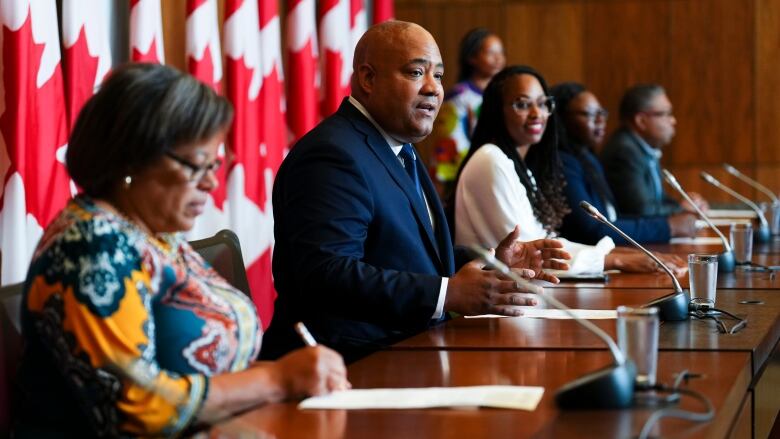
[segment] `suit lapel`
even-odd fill
[[[435,233],[439,258],[449,277],[454,271],[454,260],[453,247],[445,213],[435,188],[423,164],[418,159],[417,164],[421,185],[430,205],[432,215],[435,221],[436,227]]]
[[[440,248],[435,237],[426,205],[420,198],[414,185],[398,159],[385,140],[373,125],[361,112],[345,99],[342,103],[339,112],[343,112],[346,117],[352,121],[356,129],[366,135],[366,143],[373,152],[408,199],[411,205],[417,222],[425,231],[428,246],[433,250],[432,256],[445,271],[449,264],[443,263],[440,253]],[[447,224],[442,214],[437,216],[437,210],[442,211],[438,198],[435,191],[431,192],[432,185],[426,171],[418,159],[416,164],[425,195],[430,203],[438,224]]]

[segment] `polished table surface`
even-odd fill
[[[495,350],[592,350],[606,349],[604,343],[592,333],[573,320],[562,320],[516,317],[512,318],[456,318],[393,345],[390,349]],[[780,291],[734,290],[717,295],[717,306],[748,320],[748,325],[736,334],[720,334],[714,321],[693,319],[681,322],[662,322],[659,333],[659,349],[664,350],[742,351],[751,353],[752,369],[755,373],[762,367],[780,338]],[[588,289],[553,289],[549,293],[571,308],[588,309],[614,309],[620,305],[640,305],[665,294],[666,290]],[[616,333],[615,319],[591,320],[615,339]],[[734,320],[724,319],[729,327],[734,324]],[[744,301],[757,301],[761,304],[743,304]]]
[[[564,281],[560,286],[628,288],[671,288],[673,281],[663,272],[648,274],[620,273],[609,273],[607,282],[581,281],[570,282]],[[746,272],[739,268],[733,273],[718,273],[718,288],[743,289],[780,289],[780,275],[769,272]],[[646,247],[653,252],[669,253],[678,255],[684,258],[690,253],[709,254],[716,254],[722,251],[722,245],[659,244],[651,244]],[[768,266],[780,265],[780,238],[774,238],[772,242],[767,244],[754,244],[752,262],[758,264]],[[683,288],[689,288],[689,280],[687,275],[677,278]],[[726,229],[725,233],[728,238],[728,230]]]
[[[532,412],[497,409],[353,410],[298,410],[296,402],[266,405],[235,417],[203,433],[210,437],[303,438],[384,438],[427,437],[490,438],[635,437],[652,409],[559,411],[554,403],[555,390],[565,383],[612,363],[610,354],[599,339],[572,320],[521,318],[453,319],[349,365],[349,376],[355,388],[418,387],[502,384],[542,386],[547,390],[538,408]],[[659,335],[658,381],[669,384],[676,373],[684,369],[704,375],[689,382],[689,387],[706,395],[716,408],[716,418],[705,424],[666,418],[651,432],[655,437],[765,437],[772,428],[780,403],[780,343],[780,281],[769,273],[740,271],[728,274],[719,273],[717,306],[749,320],[747,327],[732,335],[720,334],[713,321],[662,322]],[[613,309],[620,305],[638,306],[671,292],[672,281],[664,274],[619,274],[610,275],[608,282],[565,283],[546,290],[573,309]],[[780,265],[780,239],[768,244],[754,246],[754,262],[766,265]],[[653,250],[680,254],[718,252],[720,246],[656,245]],[[615,320],[591,320],[615,339]],[[680,407],[700,411],[703,407],[697,401],[684,397]],[[679,280],[685,289],[688,285],[687,275]],[[725,318],[728,327],[734,322]]]
[[[657,273],[609,273],[606,281],[564,281],[556,285],[546,285],[555,288],[587,287],[592,288],[650,288],[654,289],[663,288],[672,289],[672,281],[667,274],[659,272]],[[729,289],[780,289],[780,271],[774,274],[770,272],[747,272],[738,269],[733,273],[718,273],[717,286],[718,290]],[[689,277],[687,273],[677,279],[683,289],[689,289]]]
[[[332,439],[341,438],[468,438],[583,437],[635,437],[650,414],[650,409],[559,411],[554,403],[555,390],[567,382],[612,363],[610,355],[604,351],[383,351],[360,360],[349,367],[349,377],[355,388],[388,388],[485,385],[491,384],[541,386],[545,388],[544,397],[534,412],[503,409],[476,409],[472,408],[408,410],[298,410],[295,403],[273,404],[256,409],[214,427],[208,434],[212,437],[248,437]],[[704,375],[690,381],[687,387],[705,394],[716,408],[716,419],[706,424],[666,418],[653,430],[653,434],[709,438],[727,436],[732,428],[740,428],[739,423],[750,423],[749,415],[744,415],[742,404],[751,405],[745,393],[751,376],[749,354],[742,352],[659,352],[658,382],[671,383],[675,374],[685,369]],[[684,396],[679,407],[697,411],[704,410],[700,403]]]

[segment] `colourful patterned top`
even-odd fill
[[[452,183],[456,176],[461,162],[469,150],[470,144],[470,138],[477,121],[482,101],[482,92],[470,81],[464,81],[456,84],[447,94],[441,108],[432,133],[428,141],[432,146],[430,169],[432,178],[441,183]]]
[[[100,207],[83,195],[71,201],[45,232],[35,252],[25,285],[23,320],[23,333],[27,343],[19,373],[21,431],[33,424],[80,436],[173,435],[183,430],[192,422],[207,394],[209,376],[246,369],[259,353],[262,332],[255,308],[250,299],[222,279],[187,243],[180,234],[167,234],[152,238],[128,221]]]

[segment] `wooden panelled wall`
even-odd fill
[[[438,41],[445,63],[445,82],[448,87],[457,77],[458,41],[469,28],[484,26],[495,31],[503,38],[508,64],[529,64],[541,71],[550,84],[571,79],[582,82],[594,91],[611,115],[607,131],[616,129],[618,100],[627,86],[640,82],[657,82],[665,86],[672,102],[677,120],[677,136],[665,151],[663,162],[677,177],[686,189],[702,192],[709,200],[730,201],[729,197],[701,180],[698,175],[701,170],[706,170],[746,194],[765,200],[724,172],[720,165],[726,161],[767,185],[776,192],[780,191],[780,23],[780,1],[770,0],[396,0],[396,15],[398,19],[416,22],[428,29]]]
[[[657,82],[665,86],[674,105],[677,122],[677,136],[665,151],[663,162],[677,177],[686,189],[701,192],[712,201],[732,201],[727,195],[703,182],[698,176],[700,170],[706,170],[743,193],[760,200],[764,198],[722,171],[721,163],[730,163],[780,193],[780,19],[780,0],[395,0],[397,19],[416,22],[430,30],[439,44],[446,65],[445,86],[451,86],[457,75],[458,44],[463,34],[472,27],[484,26],[496,31],[503,39],[509,63],[528,64],[540,70],[551,84],[566,80],[581,81],[594,91],[611,114],[608,130],[616,129],[618,100],[627,86],[640,82]],[[170,64],[184,69],[184,0],[162,1],[166,43],[166,58]]]

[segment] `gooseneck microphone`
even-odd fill
[[[737,178],[754,188],[768,196],[774,204],[780,203],[780,199],[768,188],[757,181],[740,172],[740,171],[731,165],[723,163],[723,166],[726,171]]]
[[[674,188],[695,210],[700,218],[718,235],[725,250],[718,254],[718,272],[729,273],[734,271],[736,265],[734,255],[730,243],[719,229],[712,223],[710,219],[699,207],[682,187],[672,173],[663,168],[662,172],[668,184]]]
[[[633,398],[636,373],[636,368],[633,362],[627,360],[612,338],[600,328],[591,322],[575,315],[567,306],[548,294],[540,287],[519,276],[487,250],[473,245],[472,250],[476,252],[481,259],[501,273],[529,291],[533,291],[547,303],[562,311],[581,325],[601,339],[608,347],[614,360],[613,364],[586,375],[564,385],[556,393],[556,403],[563,408],[625,408],[631,406]]]
[[[660,297],[643,306],[646,307],[655,307],[659,308],[659,319],[666,321],[676,321],[687,320],[689,317],[688,308],[690,300],[677,279],[669,268],[651,252],[642,246],[611,222],[593,206],[589,203],[581,200],[580,205],[591,217],[613,229],[625,239],[643,252],[660,266],[667,274],[671,278],[674,288],[674,292],[668,295]]]
[[[759,218],[760,226],[756,234],[754,234],[754,241],[760,243],[766,243],[770,241],[771,234],[768,222],[758,206],[754,202],[730,188],[724,185],[714,177],[706,172],[702,171],[700,174],[703,179],[710,184],[720,189],[745,204],[753,210]]]

